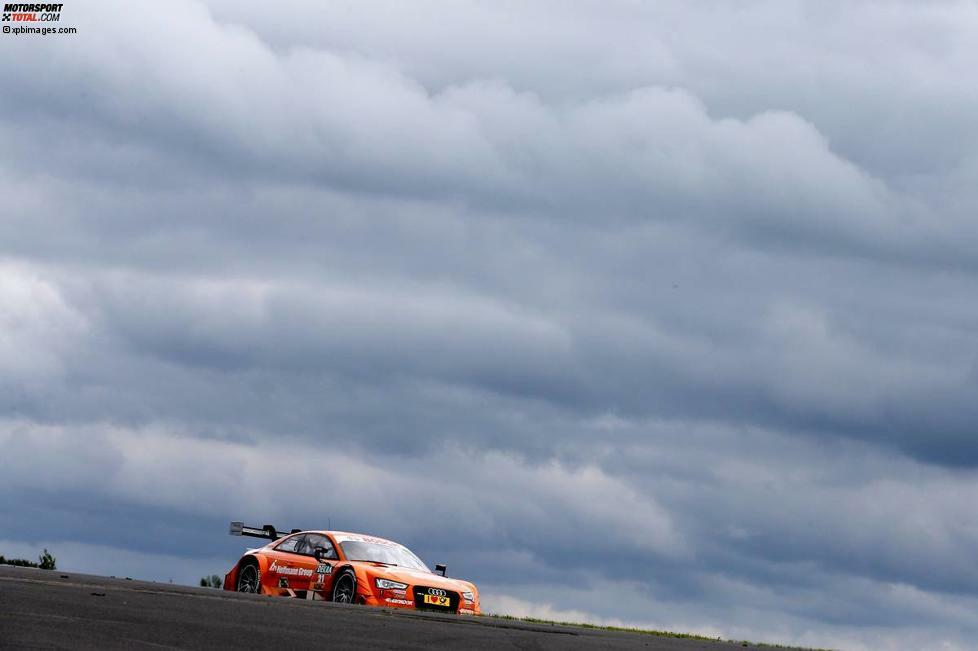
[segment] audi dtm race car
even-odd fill
[[[293,530],[288,534],[279,534],[271,524],[260,528],[247,526],[240,522],[231,522],[229,534],[263,538],[271,541],[263,547],[247,551],[225,577],[224,590],[368,605],[467,614],[480,614],[479,595],[474,583],[446,577],[444,565],[436,565],[437,573],[432,571],[410,550],[396,542],[368,535],[334,531],[307,531]]]

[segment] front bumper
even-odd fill
[[[385,589],[377,588],[374,584],[369,591],[361,595],[361,599],[366,605],[444,613],[477,615],[481,613],[478,601],[468,601],[462,598],[459,592],[435,588],[423,585],[410,585],[405,589]],[[431,591],[436,591],[434,596],[449,600],[447,605],[441,605],[430,603],[426,603],[424,597]]]

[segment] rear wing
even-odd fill
[[[231,521],[229,529],[229,535],[246,536],[268,539],[273,541],[284,535],[301,532],[301,529],[293,529],[288,532],[278,532],[273,525],[266,524],[261,527],[247,526],[242,522],[238,521]]]

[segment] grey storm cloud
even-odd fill
[[[185,581],[225,569],[240,549],[221,535],[228,518],[368,530],[396,538],[478,582],[496,610],[844,648],[965,648],[977,630],[978,568],[974,565],[978,402],[978,304],[973,299],[978,259],[978,93],[969,81],[978,55],[978,13],[972,4],[761,2],[737,3],[326,3],[319,5],[180,1],[140,10],[107,1],[64,10],[79,34],[69,38],[3,38],[0,78],[0,505],[2,549],[57,548],[77,568]],[[187,528],[215,533],[200,549],[186,546]],[[454,489],[433,495],[430,478]]]

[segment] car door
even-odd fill
[[[305,546],[305,534],[300,533],[288,537],[276,545],[267,555],[271,561],[267,570],[268,580],[267,585],[287,593],[291,596],[304,596],[296,592],[304,592],[309,589],[310,580],[314,572],[306,566],[305,557],[301,552]]]
[[[338,559],[334,546],[327,536],[315,533],[305,534],[303,542],[297,549],[297,555],[301,558],[298,562],[303,571],[303,575],[309,575],[305,586],[309,591],[305,597],[310,598],[325,598],[332,584],[332,578],[334,567]],[[315,551],[318,547],[327,550],[320,561],[315,558]]]

